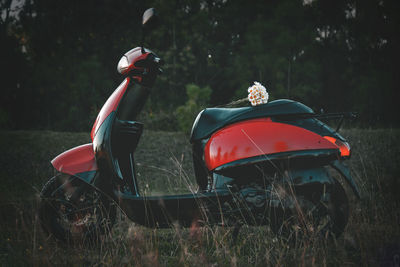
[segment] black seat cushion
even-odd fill
[[[190,141],[193,142],[200,139],[206,138],[214,132],[227,125],[247,119],[267,117],[283,115],[300,114],[314,114],[313,110],[305,105],[295,101],[284,99],[276,100],[269,103],[260,105],[253,107],[229,108],[209,108],[205,109],[199,113],[195,121],[192,129]]]

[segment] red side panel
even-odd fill
[[[98,129],[111,112],[116,110],[128,86],[130,81],[129,77],[123,81],[108,99],[100,111],[93,126],[91,133],[91,135],[92,141]]]
[[[90,171],[97,170],[97,166],[94,155],[92,143],[82,145],[71,149],[59,155],[51,161],[52,165],[60,172],[72,175],[79,173]]]
[[[218,131],[211,136],[205,148],[205,161],[208,169],[212,170],[224,164],[246,158],[283,152],[320,149],[337,149],[339,148],[321,136],[305,129],[295,126],[282,123],[273,122],[269,119],[257,119],[240,122],[230,125]]]

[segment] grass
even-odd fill
[[[232,245],[232,229],[227,227],[217,227],[209,226],[185,229],[175,225],[170,229],[150,229],[138,226],[119,214],[116,225],[110,235],[104,238],[100,245],[95,247],[69,247],[48,238],[40,228],[36,214],[38,202],[38,194],[46,181],[54,172],[49,162],[56,155],[70,148],[90,141],[89,134],[42,131],[33,132],[29,131],[0,132],[0,182],[0,266],[11,266],[41,265],[48,266],[60,265],[65,266],[247,266],[352,266],[366,265],[373,266],[393,262],[395,254],[400,255],[400,183],[398,178],[400,174],[400,130],[394,129],[367,130],[353,129],[341,132],[352,144],[353,154],[349,164],[353,175],[362,192],[362,198],[359,202],[352,198],[352,208],[350,221],[344,234],[336,240],[331,241],[309,238],[304,238],[293,245],[276,236],[266,227],[254,227],[246,226],[241,229],[236,245]],[[171,194],[187,192],[196,188],[191,161],[191,148],[186,136],[180,133],[145,131],[136,153],[136,160],[140,182],[140,188],[148,194]]]

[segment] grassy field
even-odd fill
[[[362,192],[362,198],[359,202],[352,198],[352,208],[350,221],[344,234],[336,240],[324,240],[305,239],[293,245],[276,236],[266,227],[243,227],[240,232],[237,243],[232,246],[231,237],[232,229],[225,227],[204,227],[196,229],[183,229],[176,225],[169,229],[149,229],[135,225],[120,214],[112,233],[103,240],[99,246],[89,248],[64,246],[45,235],[38,224],[36,213],[38,202],[38,195],[43,185],[54,173],[50,161],[53,157],[67,149],[90,141],[89,134],[42,131],[32,132],[23,131],[11,132],[0,132],[0,266],[52,266],[56,265],[89,266],[270,266],[356,266],[364,265],[375,266],[392,262],[400,255],[400,183],[400,130],[395,129],[367,130],[343,130],[343,134],[352,145],[353,155],[348,163],[354,177]],[[191,162],[191,148],[186,136],[180,133],[145,131],[136,154],[141,191],[150,194],[170,194],[188,192],[196,188]]]

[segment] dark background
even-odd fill
[[[354,111],[359,113],[359,119],[351,126],[364,127],[400,127],[398,101],[396,97],[400,82],[398,69],[400,41],[399,20],[400,4],[399,0],[324,0],[304,1],[298,0],[252,1],[230,0],[198,1],[186,0],[156,1],[90,0],[86,1],[32,0],[1,0],[0,41],[0,75],[1,88],[0,129],[46,129],[66,131],[89,131],[99,110],[106,99],[122,80],[115,68],[122,54],[140,44],[140,24],[143,11],[154,6],[158,12],[160,24],[147,38],[145,45],[165,60],[164,74],[159,78],[144,112],[149,117],[160,117],[168,123],[153,124],[153,128],[176,130],[173,115],[178,107],[186,102],[186,85],[194,84],[202,88],[209,86],[212,92],[208,105],[215,106],[247,96],[248,87],[255,81],[263,83],[270,95],[270,99],[287,98],[298,100],[318,111],[322,109],[326,112]]]
[[[400,130],[387,128],[400,126],[398,96],[400,74],[398,70],[400,39],[399,23],[400,0],[318,0],[230,1],[191,1],[63,0],[0,0],[0,184],[0,266],[114,265],[145,265],[147,260],[156,259],[146,265],[229,266],[267,265],[326,265],[330,266],[394,264],[400,247],[400,201],[398,192],[400,171]],[[355,201],[352,196],[352,215],[343,237],[332,242],[317,243],[309,240],[294,248],[283,242],[271,241],[276,238],[263,227],[242,229],[236,246],[232,247],[229,237],[229,229],[206,227],[199,241],[177,227],[167,230],[144,229],[121,219],[110,239],[98,249],[67,248],[55,242],[42,232],[36,215],[40,189],[55,172],[49,162],[53,157],[70,148],[90,141],[89,132],[96,115],[107,98],[122,80],[115,69],[122,54],[140,44],[140,23],[143,10],[154,6],[160,15],[160,25],[147,38],[146,45],[165,60],[164,73],[159,79],[143,113],[146,129],[178,130],[179,112],[206,105],[215,106],[245,97],[249,86],[255,81],[263,82],[272,99],[291,98],[302,102],[319,112],[354,111],[360,113],[357,121],[348,122],[347,127],[364,127],[369,129],[343,129],[342,133],[352,146],[353,155],[349,163],[350,170],[362,193],[362,199]],[[195,187],[191,158],[191,147],[184,134],[145,130],[135,157],[141,189],[153,193],[167,192],[176,194]],[[198,89],[212,88],[210,99],[207,91]]]

